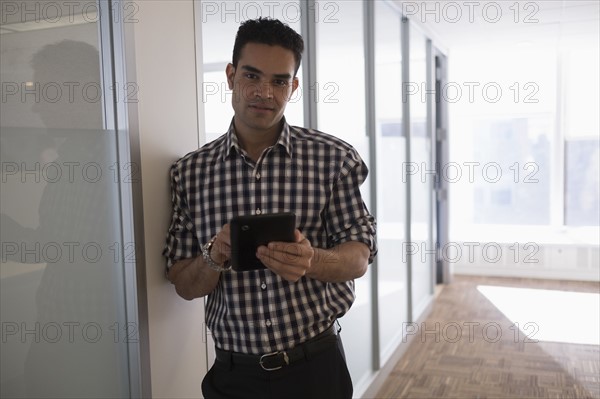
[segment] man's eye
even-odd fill
[[[244,75],[246,76],[245,77],[249,79],[256,79],[257,77],[258,76],[252,73],[248,73]]]
[[[275,80],[274,84],[277,86],[284,87],[288,85],[288,81],[284,80]]]

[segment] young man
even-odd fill
[[[235,114],[227,134],[178,160],[171,168],[173,215],[164,253],[168,260],[168,277],[179,295],[188,300],[208,295],[205,319],[216,343],[216,360],[201,385],[206,398],[351,398],[352,384],[334,322],[348,311],[354,300],[354,279],[362,276],[376,253],[375,221],[364,205],[359,189],[368,174],[366,166],[354,148],[339,139],[315,130],[288,126],[283,115],[289,98],[298,87],[297,73],[304,45],[301,36],[280,21],[260,18],[242,23],[236,36],[232,63],[227,65],[226,73]],[[294,211],[298,220],[294,244],[273,242],[259,248],[256,255],[267,269],[237,272],[228,269],[231,248],[229,220],[234,216]]]

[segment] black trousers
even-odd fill
[[[259,366],[237,365],[217,360],[207,374],[202,383],[202,391],[205,398],[209,399],[262,398],[285,399],[291,398],[306,399],[352,399],[353,390],[351,378],[348,371],[341,339],[337,335],[337,341],[332,344],[330,348],[308,359],[302,359],[279,370],[273,371],[265,371]]]

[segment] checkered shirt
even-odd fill
[[[363,202],[359,188],[367,176],[369,170],[354,148],[340,139],[315,130],[289,126],[284,119],[282,131],[276,144],[266,149],[257,162],[253,162],[239,145],[232,123],[227,133],[177,161],[171,169],[173,215],[164,251],[168,268],[177,260],[201,256],[201,244],[208,242],[233,216],[266,213],[295,212],[297,219],[297,226],[314,247],[327,249],[348,241],[364,242],[370,249],[370,263],[376,254],[376,223]],[[330,326],[333,321],[347,312],[355,299],[354,282],[328,283],[305,277],[296,282],[289,282],[267,269],[250,271],[222,273],[215,289],[208,296],[206,307],[206,321],[218,348],[237,352],[259,354],[288,349],[315,336]]]

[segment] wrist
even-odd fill
[[[229,261],[225,259],[221,256],[217,256],[220,261],[215,261],[212,255],[212,251],[217,238],[215,235],[208,243],[204,244],[201,248],[204,261],[208,267],[216,271],[221,272],[227,271],[231,270],[231,266]]]
[[[307,269],[306,276],[310,278],[316,279],[319,274],[319,270],[320,266],[319,264],[319,260],[322,254],[322,249],[317,248],[313,247],[313,255],[310,260],[310,267]]]

